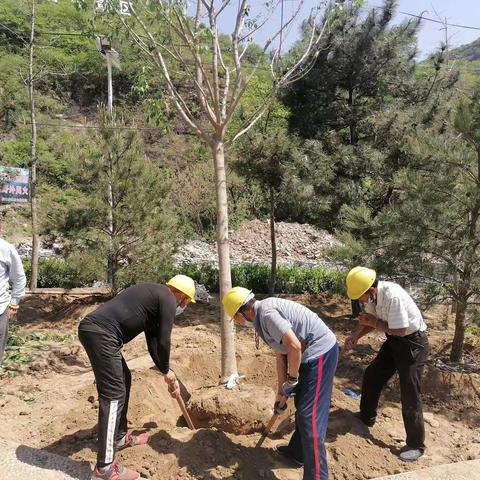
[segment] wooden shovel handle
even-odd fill
[[[185,404],[180,394],[176,398],[179,405],[183,415],[190,429],[195,430],[195,427],[186,408]]]
[[[275,424],[280,414],[274,413],[271,418],[260,437],[255,446],[255,448],[257,448],[261,446]],[[279,407],[283,408],[286,404],[287,402],[287,398],[285,397],[279,402]]]
[[[190,429],[195,430],[195,427],[189,415],[187,410],[183,399],[181,393],[180,394],[176,396],[176,399],[179,405],[183,415]],[[177,379],[179,383],[181,388],[182,393],[182,389],[190,398],[190,395],[183,384]],[[157,385],[153,384],[152,386],[155,391],[157,394],[157,396],[160,396]]]

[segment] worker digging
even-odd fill
[[[360,266],[351,269],[346,278],[347,294],[351,300],[359,300],[364,306],[364,312],[359,314],[359,325],[355,332],[346,338],[344,347],[345,351],[352,349],[359,339],[371,331],[378,330],[385,333],[387,338],[377,355],[365,371],[362,385],[360,411],[355,413],[356,417],[369,427],[375,424],[380,394],[390,378],[398,371],[400,382],[402,415],[406,433],[406,444],[399,453],[400,460],[415,461],[425,452],[425,432],[421,394],[422,372],[428,358],[429,347],[426,332],[427,327],[420,311],[414,301],[400,285],[378,279],[374,270]]]
[[[238,325],[254,328],[259,337],[276,352],[277,380],[278,386],[274,410],[277,414],[286,407],[285,398],[293,397],[296,409],[295,430],[288,445],[280,445],[275,448],[279,454],[304,467],[303,480],[327,480],[329,476],[326,458],[325,441],[333,384],[334,375],[338,361],[339,349],[335,335],[316,314],[301,304],[287,300],[273,297],[258,301],[250,289],[235,286],[225,294],[222,300],[225,311]]]
[[[115,451],[130,447],[145,444],[149,441],[149,435],[145,432],[138,435],[132,435],[127,432],[127,417],[131,378],[131,373],[121,353],[122,346],[144,331],[150,356],[163,377],[172,396],[178,399],[180,391],[179,383],[169,364],[171,335],[174,319],[183,312],[189,303],[195,303],[195,283],[190,277],[183,275],[176,275],[164,285],[150,283],[140,284],[129,287],[88,315],[81,321],[78,330],[79,338],[89,357],[95,377],[99,399],[97,462],[91,480],[138,480],[141,476],[137,472],[120,466],[115,459]]]

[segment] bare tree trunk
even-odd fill
[[[232,287],[231,276],[230,253],[228,233],[228,213],[226,179],[224,145],[222,141],[217,141],[212,147],[213,156],[215,167],[216,201],[217,207],[217,244],[219,263],[219,268],[220,278],[219,282],[220,290],[220,299]],[[221,376],[220,383],[224,383],[232,374],[237,374],[237,368],[235,352],[234,333],[234,325],[232,321],[226,314],[221,305],[221,331],[222,345]]]
[[[32,245],[31,268],[30,289],[33,290],[37,288],[38,271],[39,251],[38,216],[36,193],[37,179],[37,131],[35,111],[34,92],[34,76],[33,72],[34,52],[35,30],[35,12],[36,0],[32,0],[31,19],[30,51],[29,54],[29,74],[28,78],[29,96],[29,102],[31,118],[31,133],[32,137],[31,142],[30,184],[31,221],[32,229]]]
[[[442,326],[444,330],[446,330],[448,329],[449,321],[449,315],[450,305],[447,303],[445,306],[445,307]]]
[[[451,314],[455,314],[457,310],[457,301],[455,297],[452,298],[451,310]],[[456,270],[454,273],[454,289],[456,293],[458,290],[458,273]]]
[[[465,330],[466,328],[465,321],[467,305],[467,301],[462,298],[459,298],[456,305],[455,326],[455,330],[450,357],[451,362],[463,362],[464,343],[465,337]]]
[[[272,295],[275,293],[276,277],[277,269],[277,249],[276,245],[275,222],[275,198],[274,191],[273,187],[270,187],[270,226],[271,248],[271,269],[269,290],[269,294]]]

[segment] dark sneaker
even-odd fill
[[[365,419],[362,415],[360,411],[358,412],[354,412],[353,415],[356,418],[366,425],[366,426],[371,427],[375,424],[376,421],[375,418]]]
[[[122,440],[116,445],[116,450],[119,451],[124,449],[130,447],[147,444],[150,438],[149,433],[145,432],[137,435],[126,434]]]
[[[406,462],[412,462],[417,460],[424,454],[421,450],[408,447],[402,451],[399,455],[400,459]]]
[[[132,470],[127,469],[118,465],[116,461],[107,467],[101,468],[96,467],[92,475],[91,480],[140,480],[140,474]]]
[[[277,445],[274,447],[274,451],[282,457],[288,460],[293,463],[297,466],[299,467],[303,466],[303,460],[301,460],[295,457],[289,448],[288,445],[282,444],[284,445]]]

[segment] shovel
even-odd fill
[[[191,430],[195,430],[195,427],[187,410],[185,404],[181,395],[177,395],[176,399],[179,405],[183,415],[188,425]]]
[[[275,424],[280,414],[276,413],[274,413],[271,418],[260,437],[255,446],[255,448],[257,448],[261,446]],[[286,396],[280,400],[279,407],[282,408],[286,405],[287,401],[287,400]]]
[[[183,383],[177,378],[180,385],[180,394],[175,397],[185,419],[189,428],[195,431],[195,427],[187,410],[183,399],[183,395],[187,396],[187,401],[190,396]],[[158,395],[157,385],[152,385],[152,387]]]
[[[191,395],[189,393],[183,383],[177,378],[178,383],[179,381],[180,389],[180,393],[175,397],[180,408],[189,428],[195,431],[195,427],[187,410],[183,399],[183,395],[187,396],[187,400],[189,399]],[[170,392],[170,387],[169,390]]]

